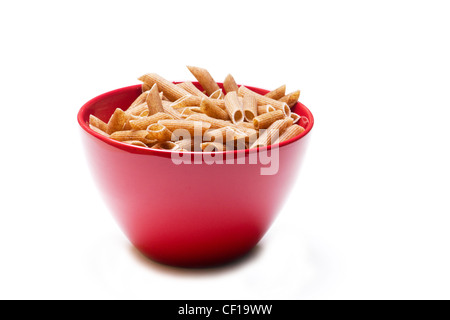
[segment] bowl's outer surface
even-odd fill
[[[111,141],[96,134],[88,127],[89,115],[93,114],[106,122],[116,108],[126,109],[141,92],[141,85],[136,85],[107,93],[91,100],[80,111],[78,119],[83,129],[82,136],[92,173],[108,205],[122,229],[134,246],[148,257],[162,263],[187,267],[200,267],[224,263],[243,255],[254,247],[268,230],[288,195],[297,176],[309,137],[309,132],[313,124],[313,118],[308,109],[300,103],[293,107],[293,111],[308,117],[311,122],[302,138],[279,147],[279,172],[274,175],[260,175],[260,169],[267,166],[260,163],[249,164],[249,152],[240,152],[245,158],[245,164],[173,164],[169,152],[148,150],[144,148],[134,147]],[[266,90],[248,87],[258,92],[265,94]]]

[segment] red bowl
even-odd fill
[[[301,102],[294,105],[292,111],[308,118],[309,123],[301,135],[279,145],[279,169],[275,175],[261,175],[261,168],[269,167],[258,158],[255,164],[250,164],[250,157],[258,156],[257,152],[274,151],[271,146],[252,150],[228,151],[223,154],[234,159],[245,160],[245,164],[208,164],[203,160],[198,164],[175,164],[171,158],[172,151],[155,150],[124,144],[100,135],[89,128],[89,115],[93,114],[104,121],[108,120],[116,108],[126,109],[141,94],[141,85],[134,85],[103,94],[87,102],[78,112],[78,121],[82,129],[82,138],[92,173],[112,213],[131,243],[142,253],[153,260],[166,264],[187,267],[200,267],[221,264],[240,257],[252,249],[267,232],[287,197],[297,176],[314,121],[311,113]],[[264,95],[268,90],[247,87]],[[195,158],[199,153],[191,152],[190,157]]]

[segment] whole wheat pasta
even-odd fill
[[[148,90],[144,90],[146,91],[143,91],[129,107],[128,110],[131,110],[138,105],[139,105],[145,102],[148,94]]]
[[[289,116],[291,111],[290,110],[289,106],[285,103],[277,100],[275,100],[259,94],[249,89],[244,86],[241,86],[238,91],[239,95],[243,96],[247,94],[252,94],[256,97],[258,105],[265,105],[269,104],[278,110],[282,110],[286,116]]]
[[[164,112],[163,106],[162,105],[162,101],[159,92],[157,84],[155,83],[152,87],[148,93],[146,100],[146,102],[148,106],[149,114],[150,116],[155,114],[159,112]]]
[[[142,91],[143,93],[151,89],[151,86],[147,85],[149,84],[143,83],[142,86]]]
[[[293,119],[293,123],[295,124],[300,120],[301,116],[295,113],[291,113],[290,117]]]
[[[105,132],[108,130],[108,126],[107,123],[104,122],[98,118],[93,115],[90,115],[89,120],[90,125],[94,126],[104,132]]]
[[[132,130],[128,130],[124,131],[118,131],[113,133],[110,137],[115,140],[120,141],[129,141],[131,140],[140,141],[144,143],[149,142],[151,139],[148,138],[148,132],[145,130],[140,130],[136,131]]]
[[[235,91],[237,92],[239,88],[231,74],[228,74],[224,81],[223,86],[226,93],[233,92],[231,91]]]
[[[174,142],[178,147],[179,150],[184,150],[189,151],[193,150],[194,142],[193,140],[189,139],[184,139],[182,140],[181,140]]]
[[[124,143],[136,146],[144,147],[148,147],[147,144],[146,144],[141,141],[137,140],[131,140],[129,141],[123,141],[123,143]]]
[[[110,137],[110,135],[105,132],[97,127],[91,124],[89,125],[91,129],[97,133],[106,137]]]
[[[236,125],[239,128],[256,129],[255,128],[253,124],[253,122],[242,122]]]
[[[197,96],[189,94],[188,95],[181,98],[174,102],[173,102],[171,106],[175,109],[179,109],[192,106],[199,106],[202,100],[203,99],[198,96]]]
[[[293,107],[298,101],[300,94],[300,90],[298,90],[296,91],[291,93],[279,99],[280,103],[281,102],[287,103],[289,107]]]
[[[170,131],[177,135],[176,130],[181,129],[188,131],[191,136],[192,137],[196,135],[202,135],[212,126],[208,123],[205,123],[200,121],[178,120],[161,120],[157,123],[165,127]],[[172,140],[170,138],[165,140]]]
[[[121,131],[123,128],[127,120],[127,116],[123,110],[119,108],[117,108],[111,117],[108,123],[106,133],[111,134],[117,131]]]
[[[200,107],[201,111],[207,115],[214,118],[224,120],[228,120],[230,119],[227,112],[222,109],[215,104],[212,100],[208,98],[204,98],[201,102]]]
[[[265,113],[254,118],[253,121],[254,128],[259,130],[261,129],[265,129],[271,126],[275,121],[283,119],[285,117],[282,111],[280,110],[276,110],[276,111]]]
[[[171,107],[172,103],[168,101],[162,101],[163,108],[166,113],[170,115],[175,119],[182,119],[182,118],[179,112],[177,112],[172,106]]]
[[[186,66],[189,70],[194,76],[198,81],[202,87],[206,92],[207,95],[209,96],[216,91],[220,89],[220,88],[207,70],[202,68],[191,66]]]
[[[237,93],[233,91],[226,94],[225,98],[225,102],[226,110],[232,122],[235,124],[239,123],[244,121],[244,117],[240,102]]]
[[[171,115],[164,113],[159,112],[149,117],[138,117],[137,119],[129,121],[132,130],[145,130],[152,124],[156,123],[160,120],[164,120],[173,119]]]
[[[279,138],[275,143],[276,144],[286,141],[290,139],[299,135],[305,131],[306,130],[302,127],[298,125],[294,124],[295,125],[290,126],[281,134]]]
[[[208,142],[204,142],[206,143],[202,143],[201,146],[202,151],[207,152],[220,152],[225,150],[225,148],[223,144],[222,143]]]
[[[253,144],[250,148],[251,149],[256,148],[262,146],[267,146],[271,144],[275,144],[273,143],[278,140],[279,136],[281,136],[286,129],[287,127],[292,126],[293,122],[292,118],[283,118],[285,119],[275,121],[267,130],[265,130]]]
[[[271,112],[276,110],[275,108],[270,105],[262,105],[257,107],[258,109],[258,115],[261,115],[265,113]]]
[[[217,129],[212,130],[208,130],[204,135],[204,138],[206,141],[209,140],[213,142],[217,140],[224,142],[228,139],[226,138],[233,140],[244,139],[248,136],[243,132],[234,127],[228,126],[230,127],[224,127]]]
[[[238,127],[238,130],[246,137],[246,141],[255,141],[258,136],[258,131],[254,129],[250,128],[242,127]]]
[[[201,113],[202,113],[200,107],[188,107],[181,109],[177,109],[180,113],[181,118],[184,119],[185,119],[190,116],[194,114]]]
[[[152,87],[155,83],[158,85],[158,89],[163,92],[164,96],[165,96],[171,101],[175,101],[189,94],[188,92],[178,86],[167,80],[157,74],[153,73],[149,73],[142,76],[138,79],[141,81]]]
[[[188,81],[187,81],[177,84],[177,86],[178,86],[185,90],[189,93],[202,98],[209,97],[206,95],[195,86],[192,82]]]
[[[283,85],[278,88],[264,95],[267,97],[275,100],[279,100],[281,98],[285,96],[286,89],[286,85]]]
[[[137,120],[141,118],[140,116],[136,116],[131,114],[127,114],[125,111],[125,113],[127,117],[125,124],[123,128],[123,130],[132,130],[132,128],[130,122],[130,121],[135,120]]]
[[[194,114],[190,116],[185,120],[195,121],[199,121],[208,123],[211,125],[211,129],[215,129],[232,125],[232,122],[224,120],[217,119],[210,117],[205,114]]]
[[[151,149],[162,150],[174,150],[174,151],[178,149],[178,146],[174,143],[170,141],[162,141],[164,142],[160,142],[152,146]]]
[[[148,107],[146,111],[145,109],[141,114],[140,112],[139,117],[145,117],[149,116],[149,112]]]
[[[255,96],[250,94],[247,94],[243,96],[243,104],[244,116],[247,121],[253,121],[253,120],[258,114],[258,110],[256,97]]]
[[[144,102],[138,105],[137,105],[130,109],[129,107],[125,112],[127,114],[133,115],[136,116],[140,116],[144,111],[148,111],[148,106],[146,102],[145,100]]]
[[[169,141],[171,140],[172,132],[166,127],[158,122],[158,123],[151,124],[147,129],[148,133],[147,138],[149,139],[161,141]],[[174,121],[172,120],[159,120],[162,121]]]
[[[223,91],[220,89],[217,90],[211,94],[209,98],[212,99],[223,99],[224,97]]]

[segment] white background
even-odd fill
[[[389,299],[450,298],[450,135],[449,131],[450,111],[450,8],[447,1],[83,1],[1,1],[0,6],[0,75],[2,134],[1,142],[0,263],[0,299],[242,299]],[[207,270],[185,270],[161,266],[144,258],[133,249],[110,215],[91,178],[80,141],[76,113],[87,100],[109,90],[138,83],[136,78],[146,72],[156,72],[172,80],[194,79],[185,68],[186,64],[206,67],[219,82],[230,72],[241,83],[272,89],[286,82],[289,91],[302,89],[301,101],[311,109],[316,119],[306,159],[293,193],[272,228],[251,256],[230,266]]]

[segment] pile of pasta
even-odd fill
[[[203,89],[199,89],[190,81],[175,84],[154,73],[146,74],[138,79],[143,82],[142,93],[125,111],[118,107],[107,123],[92,115],[90,117],[90,128],[98,133],[120,142],[140,147],[178,151],[192,151],[215,152],[240,149],[251,149],[280,143],[301,134],[308,123],[308,119],[291,112],[291,107],[297,103],[301,91],[286,94],[286,86],[284,85],[264,95],[259,94],[243,86],[238,86],[231,74],[223,81],[223,91],[205,68],[187,66]]]

